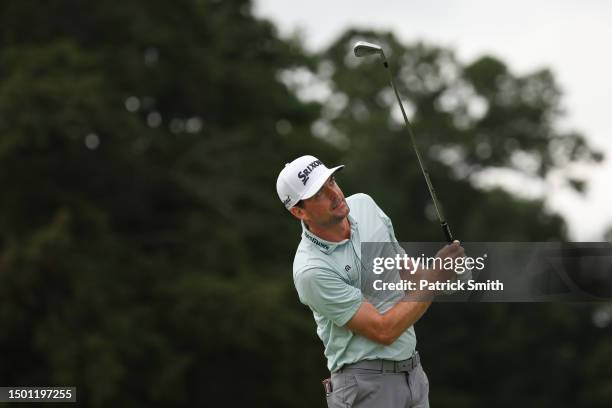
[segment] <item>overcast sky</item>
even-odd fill
[[[271,19],[285,36],[300,29],[308,49],[317,50],[328,45],[348,27],[373,28],[392,31],[405,42],[422,41],[452,48],[461,61],[467,62],[484,53],[493,54],[507,63],[513,72],[523,74],[544,67],[551,68],[564,93],[563,104],[567,112],[566,119],[560,124],[563,128],[575,129],[586,135],[591,145],[602,150],[607,156],[606,163],[596,168],[583,169],[583,173],[590,182],[586,196],[581,196],[552,185],[547,196],[548,207],[565,216],[570,228],[570,238],[576,241],[590,241],[601,240],[605,229],[612,224],[612,139],[609,128],[612,87],[612,57],[610,42],[612,38],[612,1],[600,0],[539,0],[535,1],[435,0],[402,1],[398,0],[367,1],[361,0],[311,0],[307,2],[280,0],[255,0],[255,15]]]

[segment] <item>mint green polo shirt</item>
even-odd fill
[[[416,338],[414,328],[410,326],[393,344],[386,346],[372,341],[347,329],[345,325],[358,310],[363,300],[360,284],[362,281],[361,242],[397,242],[390,219],[385,214],[367,194],[356,194],[346,199],[350,212],[348,217],[351,229],[350,238],[339,242],[330,242],[318,237],[310,232],[302,222],[303,234],[294,259],[293,270],[294,283],[301,301],[311,309],[317,325],[317,333],[324,345],[328,369],[332,372],[336,371],[344,365],[364,360],[383,359],[398,361],[410,358],[416,349]],[[392,298],[374,300],[373,305],[383,314],[405,295],[401,290],[389,294]]]

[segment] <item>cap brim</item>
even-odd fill
[[[344,167],[344,165],[340,165],[327,170],[322,176],[313,182],[309,188],[305,191],[300,200],[304,200],[310,198],[318,192],[319,190],[331,175]]]

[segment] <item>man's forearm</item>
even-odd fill
[[[406,292],[406,296],[399,301],[384,313],[379,312],[375,306],[365,300],[357,312],[347,324],[347,328],[352,331],[368,338],[373,341],[386,345],[390,345],[403,333],[411,326],[417,322],[425,312],[431,303],[434,294],[430,291],[415,290]]]
[[[401,279],[410,281],[415,284],[410,285],[413,289],[405,292],[405,297],[388,310],[381,314],[370,302],[364,301],[359,309],[346,325],[348,329],[373,341],[387,345],[392,344],[403,333],[420,319],[430,305],[437,292],[433,290],[427,290],[415,289],[421,287],[420,280],[426,280],[430,282],[443,281],[456,276],[453,270],[419,268],[415,270],[407,268],[399,271]],[[442,259],[464,256],[464,250],[456,240],[451,244],[444,246],[435,256]]]
[[[384,343],[389,344],[393,343],[403,332],[418,321],[429,307],[436,293],[428,290],[405,290],[406,296],[389,310],[382,314],[382,336]],[[405,271],[400,272],[403,279],[407,278],[415,283],[415,287],[419,287],[418,281],[422,279],[433,280],[439,279],[440,272],[435,270],[422,268],[412,273]]]
[[[385,344],[391,344],[406,330],[417,322],[422,316],[431,304],[431,301],[413,301],[403,300],[396,304],[382,315],[382,325],[381,341]]]

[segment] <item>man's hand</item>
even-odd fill
[[[431,283],[438,282],[444,282],[450,279],[455,279],[457,276],[453,269],[444,269],[444,265],[447,258],[459,258],[465,256],[465,250],[456,239],[453,243],[446,245],[437,252],[435,256],[436,261],[431,269],[421,267],[415,271],[413,270],[404,270],[400,271],[400,277],[405,280],[413,282],[415,287],[420,288],[420,281],[427,281]],[[414,290],[405,292],[408,299],[418,301],[431,301],[439,292],[430,290]]]
[[[465,251],[458,240],[454,240],[452,244],[447,244],[436,253],[436,258],[441,258],[443,266],[446,258],[452,258],[452,259],[465,257]],[[438,280],[442,280],[451,279],[455,277],[455,273],[453,269],[446,270],[442,268],[437,268],[434,270]]]
[[[464,248],[460,245],[460,241],[455,240],[450,244],[446,245],[437,252],[436,256],[444,258],[447,257],[455,258],[456,257],[461,257],[465,255]]]

